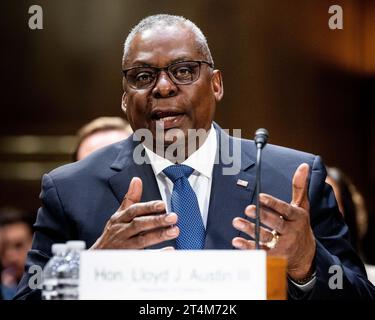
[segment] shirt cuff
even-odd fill
[[[289,279],[293,285],[300,289],[302,292],[306,293],[312,290],[315,284],[317,279],[316,278],[316,272],[314,272],[311,278],[308,282],[303,284],[299,284],[294,281],[289,277]]]

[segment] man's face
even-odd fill
[[[5,225],[0,228],[0,233],[2,246],[1,251],[1,262],[4,268],[5,269],[10,268],[14,276],[18,279],[22,276],[25,262],[28,250],[31,248],[32,239],[32,235],[30,229],[26,224],[21,222],[14,223]]]
[[[213,70],[206,64],[202,64],[199,79],[193,83],[185,85],[175,85],[165,71],[161,72],[154,86],[147,89],[137,90],[130,87],[125,78],[123,82],[124,92],[123,101],[123,107],[126,111],[127,117],[134,131],[143,128],[149,129],[156,139],[156,125],[164,124],[164,133],[167,134],[170,129],[181,129],[186,139],[188,129],[204,129],[209,130],[214,116],[216,102],[222,99],[223,92],[221,76],[219,70]],[[123,69],[144,65],[158,67],[165,67],[172,63],[180,61],[207,60],[198,50],[195,36],[190,30],[183,26],[168,26],[170,27],[157,28],[139,33],[132,42],[127,59],[123,65]]]

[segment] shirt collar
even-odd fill
[[[209,133],[205,141],[198,150],[197,150],[186,159],[182,164],[189,166],[196,171],[210,179],[212,177],[212,173],[216,154],[217,144],[217,139],[215,129],[212,124]],[[174,165],[172,162],[158,155],[146,147],[144,146],[147,155],[149,159],[155,175],[159,175],[163,170],[169,166]]]

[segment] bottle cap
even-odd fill
[[[68,249],[72,249],[80,251],[85,250],[86,246],[85,242],[83,241],[74,240],[72,241],[67,241],[66,244],[68,248]]]
[[[64,253],[67,249],[67,245],[62,243],[57,243],[53,244],[51,248],[52,254],[57,255],[55,254]]]

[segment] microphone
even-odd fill
[[[267,144],[267,142],[269,135],[267,130],[263,128],[256,129],[254,140],[257,149],[256,170],[256,208],[255,231],[255,239],[256,249],[260,250],[260,215],[259,196],[261,189],[261,156],[263,147]]]
[[[268,131],[264,128],[260,128],[255,131],[255,136],[254,140],[257,147],[262,149],[266,144],[269,136]]]

